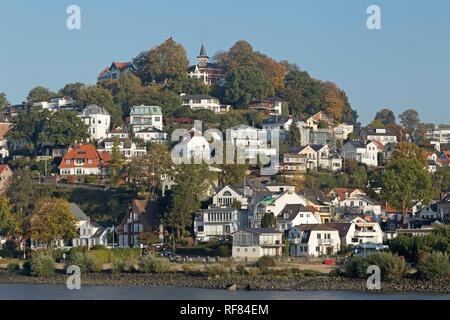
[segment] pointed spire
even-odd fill
[[[208,57],[206,51],[204,44],[204,42],[202,39],[202,43],[200,51],[199,57]]]

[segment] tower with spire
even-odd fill
[[[205,67],[207,66],[209,61],[209,57],[206,52],[205,46],[204,45],[204,41],[202,41],[202,43],[199,55],[197,57],[197,63],[199,67]]]
[[[189,68],[187,73],[190,78],[196,78],[201,80],[205,84],[210,86],[214,84],[221,83],[225,82],[225,72],[224,68],[214,63],[209,62],[209,57],[207,54],[205,46],[203,38],[199,54],[197,57],[197,63]]]

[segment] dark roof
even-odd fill
[[[219,69],[223,70],[224,69],[217,64],[215,63],[208,63],[205,65],[199,66],[198,65],[199,69]],[[188,70],[191,71],[196,70],[194,69],[198,66],[196,65],[193,65],[189,67]]]
[[[103,140],[102,141],[103,144],[107,142],[113,142],[113,144],[116,140],[120,143],[121,142],[123,142],[124,148],[128,149],[131,148],[132,142],[133,141],[129,138],[119,138],[115,137],[117,138],[107,138]]]
[[[240,231],[256,234],[275,233],[282,233],[282,232],[272,228],[250,228],[246,229],[243,229]]]
[[[281,211],[277,218],[277,220],[292,220],[296,217],[299,212],[309,212],[309,210],[301,204],[287,204]],[[284,216],[286,213],[290,215],[286,218],[284,218]]]
[[[78,205],[74,203],[70,203],[69,206],[70,210],[77,220],[81,221],[85,221],[89,220],[88,216],[84,213]]]
[[[387,136],[396,136],[395,132],[390,128],[380,128],[386,131],[384,132],[376,132],[377,129],[375,128],[367,128],[367,127],[361,129],[361,135],[368,135]]]
[[[182,95],[181,98],[183,100],[200,99],[218,99],[214,97],[209,95],[203,94],[196,94],[192,95],[184,94],[186,95]]]
[[[330,201],[330,200],[327,196],[321,189],[315,188],[305,188],[299,193],[308,200],[314,203],[315,204],[321,205],[325,203]]]
[[[160,133],[161,133],[165,132],[154,127],[148,127],[146,128],[136,132],[137,133],[155,132]]]
[[[336,229],[332,227],[327,226],[327,224],[302,224],[294,227],[301,231],[336,231]]]
[[[206,51],[204,44],[205,43],[202,43],[199,55],[198,57],[208,57]]]
[[[265,120],[264,120],[263,124],[282,124],[286,123],[289,119],[290,118],[284,117],[280,117],[276,116],[274,117],[269,118]]]
[[[358,140],[352,140],[347,143],[353,144],[352,145],[356,148],[365,148],[365,144],[362,142]]]
[[[310,145],[311,148],[317,152],[318,151],[324,147],[324,145],[318,144],[317,144]]]
[[[338,230],[340,238],[346,236],[351,226],[351,223],[328,223],[324,225],[331,227],[329,228],[332,228]]]

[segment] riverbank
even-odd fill
[[[179,273],[152,274],[132,273],[111,274],[107,273],[87,273],[81,276],[82,285],[118,286],[179,287],[211,289],[225,289],[234,284],[237,290],[276,290],[281,291],[286,290],[309,291],[374,291],[368,290],[364,279],[355,279],[321,276],[308,277],[295,275],[290,276],[264,275],[253,276],[245,275],[225,275],[218,277],[209,277],[202,275],[194,275],[179,272]],[[404,279],[397,281],[390,282],[382,281],[380,293],[401,293],[450,294],[450,279],[425,281],[412,279]],[[37,277],[25,275],[6,270],[0,270],[0,283],[11,284],[65,284],[67,280],[67,275],[59,273],[48,277]]]

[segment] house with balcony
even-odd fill
[[[283,242],[282,237],[283,233],[274,229],[268,228],[255,228],[253,229],[243,229],[232,234],[233,239],[232,244],[232,257],[237,259],[256,260],[263,256],[270,256],[277,257],[282,255]]]
[[[397,135],[395,131],[389,128],[369,128],[367,127],[362,129],[360,134],[364,142],[371,141],[376,141],[380,142],[383,146],[388,143],[398,143]]]
[[[345,160],[354,160],[361,164],[365,164],[369,166],[378,166],[378,153],[382,152],[382,148],[380,151],[380,145],[372,141],[368,141],[366,144],[358,140],[354,140],[352,141],[348,141],[341,149],[340,153],[341,157]]]
[[[98,149],[98,152],[106,152],[112,155],[114,148],[114,146],[117,142],[117,146],[120,153],[125,159],[130,159],[134,157],[145,155],[147,151],[145,147],[139,147],[129,138],[109,138],[102,140],[102,147]]]
[[[340,239],[341,241],[341,245],[353,245],[353,246],[364,243],[383,244],[383,232],[378,222],[368,221],[360,217],[357,217],[347,223],[331,223],[325,224],[334,229],[338,230]]]
[[[129,125],[133,134],[147,128],[151,128],[153,127],[163,131],[163,117],[161,109],[159,106],[147,106],[141,105],[139,106],[133,106],[130,111]]]
[[[272,97],[262,100],[254,100],[249,103],[249,109],[265,113],[263,114],[269,115],[288,116],[289,112],[288,106],[289,108],[288,102],[281,98],[277,97]]]
[[[119,129],[115,129],[108,132],[107,137],[107,138],[111,139],[112,138],[116,138],[123,139],[130,138],[130,136],[128,132],[126,130],[118,128]]]
[[[291,256],[298,257],[318,257],[324,255],[331,255],[336,253],[339,249],[341,244],[339,234],[337,230],[325,224],[303,224],[301,225],[295,226],[288,231],[288,238],[290,243],[289,252]]]
[[[225,239],[233,234],[247,226],[247,211],[231,207],[220,207],[218,208],[212,208],[201,210],[195,214],[194,221],[194,231],[196,239],[201,242],[213,239]]]
[[[381,206],[379,203],[365,195],[359,194],[355,194],[339,201],[336,205],[336,213],[342,216],[363,215],[370,215],[377,219],[381,216]]]
[[[181,96],[183,106],[187,106],[191,109],[195,111],[196,110],[209,110],[215,113],[225,113],[230,110],[231,106],[229,105],[222,105],[218,99],[209,95],[200,94],[188,95],[183,93],[179,96]]]
[[[430,126],[426,129],[426,133],[425,135],[426,139],[434,141],[440,144],[449,144],[450,142],[450,125],[433,125],[435,126]]]
[[[153,127],[149,127],[151,128],[146,128],[137,132],[133,133],[136,138],[142,139],[145,143],[149,142],[153,143],[162,144],[166,142],[167,140],[167,135],[168,134],[163,131]]]
[[[271,156],[276,155],[276,149],[270,147],[270,142],[267,129],[259,129],[246,125],[241,124],[227,129],[227,143],[229,143],[233,146],[236,157],[238,161],[241,160],[243,161],[248,160],[256,162],[259,156]]]

